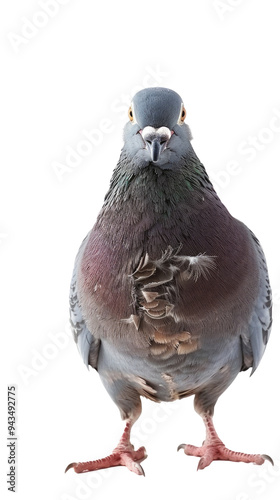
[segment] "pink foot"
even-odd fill
[[[273,466],[273,461],[268,455],[260,454],[248,454],[237,452],[230,450],[222,443],[214,445],[212,444],[208,445],[205,443],[200,447],[196,447],[191,445],[187,445],[183,444],[178,447],[178,450],[183,448],[186,455],[201,457],[197,469],[201,470],[210,465],[212,461],[217,460],[225,460],[237,462],[253,463],[259,465],[263,464],[265,460],[270,461]]]
[[[133,446],[129,441],[130,436],[131,422],[128,422],[122,437],[118,445],[109,456],[102,459],[86,462],[78,462],[70,463],[65,470],[66,473],[72,467],[76,473],[81,473],[118,466],[126,466],[131,471],[139,475],[145,475],[143,468],[140,464],[147,456],[145,448],[141,447],[135,451]]]
[[[247,454],[233,451],[228,449],[219,438],[213,425],[212,418],[208,415],[203,418],[206,426],[206,439],[201,447],[197,447],[186,444],[181,444],[177,450],[184,449],[184,453],[187,455],[201,457],[197,469],[201,470],[210,465],[213,460],[225,460],[237,462],[253,463],[259,465],[263,464],[265,460],[270,461],[272,465],[274,465],[273,460],[268,455],[262,454]]]
[[[121,450],[117,447],[112,454],[102,459],[97,460],[93,461],[85,462],[72,463],[68,465],[65,471],[66,472],[72,467],[76,473],[82,473],[107,468],[118,466],[126,466],[130,471],[134,472],[139,475],[145,475],[142,467],[139,462],[143,461],[147,456],[146,451],[144,447],[139,448],[137,451],[126,449]]]

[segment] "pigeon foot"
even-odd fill
[[[189,444],[182,444],[178,446],[177,451],[184,449],[184,454],[191,456],[201,457],[201,458],[198,464],[197,470],[201,470],[210,465],[215,460],[224,460],[236,462],[255,463],[253,464],[262,465],[267,460],[274,466],[273,460],[268,455],[262,454],[249,454],[233,451],[225,447],[224,443],[219,438],[214,427],[211,416],[205,415],[203,418],[206,428],[206,439],[200,448]]]
[[[69,464],[65,470],[66,473],[72,467],[76,473],[81,473],[103,469],[118,466],[126,466],[131,471],[139,475],[145,476],[144,470],[140,464],[147,456],[145,448],[141,446],[138,450],[134,450],[134,448],[130,441],[130,433],[133,421],[129,420],[126,425],[124,432],[117,446],[110,455],[102,459],[86,462],[74,462]]]
[[[130,471],[134,472],[138,475],[145,475],[144,471],[140,463],[148,456],[144,447],[139,448],[138,450],[134,451],[132,445],[131,446],[132,449],[120,449],[118,446],[112,453],[112,454],[102,459],[86,462],[71,463],[67,467],[65,471],[66,473],[72,467],[76,473],[81,473],[103,469],[118,466],[126,466]]]
[[[192,456],[201,457],[201,458],[198,464],[197,470],[201,470],[208,466],[215,460],[224,460],[236,462],[255,463],[253,464],[261,465],[267,460],[273,464],[273,460],[267,455],[263,454],[249,454],[233,451],[225,447],[223,443],[214,445],[212,444],[207,444],[206,442],[200,447],[198,447],[186,444],[180,445],[177,450],[184,449],[184,454]]]

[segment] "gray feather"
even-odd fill
[[[90,364],[95,368],[97,367],[97,363],[98,353],[100,345],[100,341],[95,339],[88,329],[84,318],[83,317],[77,293],[77,272],[81,257],[87,242],[88,235],[83,241],[76,258],[70,288],[70,295],[69,299],[70,309],[70,323],[74,338],[81,356],[86,366]]]
[[[249,331],[247,336],[243,336],[244,348],[251,358],[251,362],[245,362],[244,370],[251,366],[252,366],[251,376],[254,373],[264,353],[270,334],[272,323],[272,294],[270,286],[266,261],[262,248],[258,240],[250,230],[253,239],[258,257],[259,267],[259,293],[255,303],[249,323]]]

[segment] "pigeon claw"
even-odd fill
[[[180,449],[184,449],[186,446],[186,444],[180,444],[177,448],[177,453]]]
[[[74,462],[72,463],[71,463],[66,467],[65,472],[65,473],[71,468],[73,468],[78,464]]]
[[[274,466],[274,462],[272,458],[268,455],[266,454],[262,454],[261,457],[265,460],[269,461],[272,465],[273,466]]]
[[[135,472],[139,475],[143,475],[145,478],[145,474],[144,470],[141,465],[137,462],[136,463],[135,461],[134,466],[136,470]]]

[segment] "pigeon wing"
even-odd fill
[[[83,241],[76,258],[70,288],[70,295],[69,299],[70,309],[70,323],[74,338],[81,356],[87,368],[89,364],[96,369],[100,344],[100,340],[95,339],[94,337],[87,327],[82,312],[77,293],[77,271],[81,257],[88,239],[88,235]]]
[[[259,293],[255,302],[249,324],[249,328],[246,334],[242,336],[243,357],[244,361],[243,370],[245,370],[252,366],[252,374],[254,373],[261,359],[266,347],[270,334],[272,323],[272,294],[269,279],[266,261],[262,248],[258,240],[252,232],[250,232],[255,245],[255,248],[257,253],[259,266]]]

